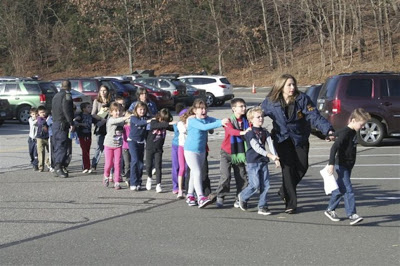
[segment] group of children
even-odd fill
[[[174,131],[174,137],[172,141],[172,178],[173,192],[179,200],[185,198],[188,205],[203,208],[215,201],[218,207],[223,207],[225,197],[230,190],[231,168],[233,168],[237,191],[234,207],[247,211],[247,201],[259,191],[258,214],[265,215],[272,214],[268,207],[267,194],[270,186],[269,177],[268,162],[273,161],[276,167],[280,167],[280,162],[269,132],[263,127],[264,115],[261,107],[255,107],[246,111],[246,102],[240,98],[236,98],[231,101],[232,114],[230,118],[217,119],[207,115],[207,104],[198,98],[189,109],[178,103],[176,110],[180,120],[176,123],[168,109],[161,109],[155,116],[151,117],[146,103],[138,101],[132,111],[125,111],[124,105],[116,101],[112,102],[107,110],[108,114],[106,125],[107,132],[104,142],[105,165],[103,175],[103,185],[108,187],[112,181],[116,190],[121,189],[122,175],[126,177],[126,183],[132,191],[141,191],[145,161],[147,178],[146,189],[152,190],[154,169],[156,177],[156,193],[162,192],[162,155],[167,130]],[[325,215],[333,221],[339,221],[335,209],[344,195],[346,212],[349,217],[355,214],[358,217],[351,217],[352,225],[363,219],[356,214],[354,196],[350,180],[350,173],[355,161],[356,133],[370,117],[363,109],[356,109],[351,116],[349,125],[343,130],[337,132],[338,141],[332,146],[328,169],[332,173],[336,156],[337,181],[339,188],[333,193]],[[45,164],[51,172],[51,161],[45,155],[46,150],[49,151],[49,137],[51,140],[51,116],[47,116],[45,107],[31,110],[29,144],[31,160],[35,170],[44,171]],[[224,127],[225,137],[221,147],[221,178],[216,192],[209,196],[204,194],[203,187],[204,164],[206,164],[208,133],[219,127]],[[77,114],[74,121],[82,152],[83,173],[90,173],[90,153],[92,126],[97,121],[91,116],[91,103],[81,103],[81,112]],[[185,186],[185,178],[189,180]],[[190,175],[186,174],[190,169]]]

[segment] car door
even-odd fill
[[[396,133],[400,133],[400,79],[392,79],[388,78],[386,79],[381,79],[380,86],[380,90],[379,105],[382,109],[385,115],[385,119],[387,123],[387,128],[388,134]]]
[[[3,99],[7,99],[9,103],[14,116],[15,116],[16,111],[18,103],[20,102],[21,95],[21,91],[17,83],[11,83],[9,84],[3,84],[4,88],[3,86],[1,93],[1,98]]]

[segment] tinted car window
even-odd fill
[[[70,81],[71,83],[71,89],[78,90],[79,84],[79,82],[77,81]],[[60,82],[60,87],[58,88],[61,88],[61,84]]]
[[[57,89],[53,83],[49,82],[45,83],[40,83],[39,85],[42,90],[43,93],[48,94],[53,94],[57,93]]]
[[[230,83],[227,78],[221,78],[220,81],[225,84],[230,84]]]
[[[391,80],[387,80],[389,89],[389,96],[400,96],[400,79],[395,80],[389,79]]]
[[[323,86],[320,93],[320,97],[333,98],[335,95],[337,84],[339,80],[338,78],[329,78]]]
[[[4,92],[6,94],[15,94],[19,92],[20,92],[19,86],[16,85],[18,84],[6,84]]]
[[[209,78],[199,78],[200,83],[198,84],[204,84],[202,85],[214,83],[215,81],[215,79]]]
[[[346,94],[351,97],[365,97],[363,98],[371,97],[372,93],[372,80],[370,79],[351,79],[350,81],[349,79],[348,90],[347,88]]]
[[[163,80],[161,80],[160,83],[160,88],[168,88],[169,87],[169,83],[167,81]]]
[[[98,90],[97,83],[94,81],[83,81],[82,83],[83,91],[88,92],[97,92]]]

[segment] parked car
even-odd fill
[[[13,117],[11,110],[10,105],[7,99],[0,99],[0,127],[4,122],[5,120],[12,119]]]
[[[157,88],[168,91],[170,92],[175,104],[179,102],[183,103],[187,102],[189,98],[186,91],[186,85],[181,82],[177,79],[165,77],[150,77],[146,78],[139,78],[135,80],[135,82],[150,85]]]
[[[357,108],[364,108],[372,116],[371,120],[366,123],[365,127],[360,130],[358,134],[358,140],[361,145],[368,146],[378,146],[386,136],[400,136],[400,73],[378,72],[379,73],[357,72],[334,75],[328,78],[323,86],[319,95],[318,104],[318,108],[320,112],[333,126],[336,130],[345,127],[348,123],[349,117],[352,111]]]
[[[124,98],[125,102],[125,106],[128,107],[136,98],[136,88],[131,84],[129,80],[120,80],[112,78],[98,78],[99,81],[101,85],[105,85],[109,88],[111,93],[113,97],[120,96]]]
[[[163,108],[174,108],[174,100],[171,96],[171,92],[163,90],[147,84],[139,83],[131,83],[137,88],[145,88],[148,94],[149,99],[155,103],[157,107],[158,111],[159,110]]]
[[[72,89],[71,90],[71,94],[74,106],[76,107],[78,112],[82,111],[81,110],[80,105],[84,102],[88,102],[92,104],[92,98],[88,95],[86,95],[76,90]]]
[[[22,81],[18,81],[6,82],[0,83],[0,98],[7,99],[10,105],[12,117],[16,117],[22,124],[27,124],[30,116],[30,110],[32,107],[36,108],[42,105],[46,107],[46,109],[51,110],[52,99],[56,93],[52,90],[48,90],[40,86],[38,81]]]
[[[183,83],[191,85],[199,89],[203,89],[206,91],[207,101],[207,106],[222,106],[227,100],[231,100],[234,96],[233,91],[233,87],[225,76],[218,76],[196,75],[187,75],[183,76],[177,78],[183,82]]]
[[[199,98],[205,100],[203,101],[207,101],[206,91],[202,89],[198,89],[193,86],[189,84],[186,84],[186,86],[187,90],[186,90],[189,97],[188,101],[186,103],[187,106],[191,106],[195,100],[195,99]]]
[[[52,81],[56,86],[59,91],[63,80],[69,80],[71,83],[71,88],[80,92],[86,95],[92,96],[91,97],[92,101],[93,100],[97,98],[100,85],[100,83],[97,79],[91,78],[65,78],[67,79],[55,80]]]
[[[315,84],[317,85],[312,85],[306,89],[305,94],[307,94],[311,99],[315,106],[316,104],[317,106],[317,102],[319,94],[323,85],[324,84]]]
[[[312,85],[305,90],[305,94],[307,94],[310,98],[316,107],[319,94],[321,90],[323,84],[315,84],[317,85]],[[325,137],[319,130],[312,126],[311,127],[311,133],[319,138],[324,139],[325,139],[326,135]]]

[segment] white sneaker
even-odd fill
[[[81,172],[84,173],[88,173],[89,171],[89,169],[85,169]]]
[[[161,193],[162,191],[161,184],[157,184],[156,187],[156,191],[157,193]]]
[[[146,188],[147,190],[151,190],[152,183],[152,179],[149,177],[148,176],[146,184]]]
[[[137,186],[136,187],[136,191],[140,191],[141,190],[141,186],[139,185]]]
[[[138,188],[135,186],[130,186],[130,190],[133,191],[134,191]]]

